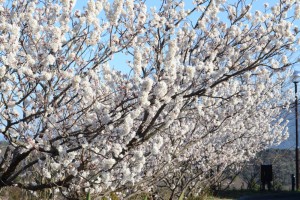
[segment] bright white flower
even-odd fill
[[[189,78],[190,79],[194,78],[195,70],[195,68],[191,66],[187,67],[186,66],[186,71],[187,75]]]
[[[296,19],[300,19],[300,3],[296,3],[295,10],[294,9],[294,14]]]
[[[55,170],[59,170],[61,165],[58,163],[54,162],[50,164],[51,168],[51,169]]]
[[[152,154],[157,155],[159,152],[159,148],[155,143],[152,148]]]
[[[116,162],[117,161],[111,158],[109,159],[104,159],[103,162],[103,167],[106,169],[110,169]]]
[[[134,60],[133,67],[136,74],[137,75],[139,76],[142,70],[141,66],[142,62],[142,56],[140,50],[136,48],[134,52]]]
[[[127,180],[131,180],[132,178],[132,174],[129,168],[124,166],[122,169],[123,179]]]
[[[80,76],[76,75],[73,79],[73,84],[78,85],[81,81],[81,80]]]
[[[50,179],[51,177],[51,173],[45,168],[43,168],[43,174],[45,177]]]
[[[113,152],[115,156],[118,156],[122,151],[122,146],[119,144],[115,144],[113,148],[112,149]]]
[[[153,94],[157,96],[159,98],[164,97],[162,96],[166,95],[167,91],[168,91],[168,87],[166,83],[164,81],[160,81],[160,83],[159,81],[155,87]]]
[[[73,51],[72,53],[69,54],[68,59],[69,61],[73,61],[75,59],[76,55]]]
[[[34,64],[35,64],[36,61],[33,59],[31,55],[27,54],[26,56],[28,65],[30,66]]]
[[[52,50],[54,53],[58,51],[60,49],[60,45],[59,42],[54,42],[50,44],[50,46]]]
[[[153,80],[149,78],[148,78],[144,79],[144,80],[142,84],[142,91],[145,92],[149,92],[151,89],[153,84]]]
[[[282,58],[282,63],[284,64],[288,64],[288,57],[285,55],[283,55]]]
[[[53,75],[49,72],[43,71],[41,74],[41,79],[47,81],[51,80],[52,76]]]
[[[5,75],[6,71],[5,67],[1,66],[3,67],[0,67],[0,78],[1,78]]]

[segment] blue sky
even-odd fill
[[[129,70],[126,66],[126,57],[121,53],[114,55],[114,58],[109,62],[110,66],[116,69],[123,71],[123,72]],[[273,5],[275,1],[255,0],[252,7],[252,12],[253,14],[256,10],[260,10],[262,11],[265,9],[263,4],[268,3],[269,5]],[[160,6],[161,0],[146,0],[146,2],[148,9],[148,11],[150,7],[154,7],[159,8]],[[81,10],[86,5],[88,1],[77,0],[74,10],[79,9],[77,10]],[[192,0],[186,0],[184,1],[185,5],[185,8],[189,9],[193,8]],[[194,19],[196,20],[199,17],[200,13],[196,13],[189,18]],[[228,0],[228,2],[233,4],[237,1],[235,0]],[[105,17],[103,11],[100,17]],[[227,20],[227,16],[224,16],[223,20]],[[110,3],[113,3],[113,0],[109,0]]]

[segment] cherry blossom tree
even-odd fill
[[[170,200],[184,193],[198,193],[221,175],[224,169],[250,158],[257,152],[275,143],[280,143],[287,135],[286,123],[279,117],[282,109],[287,107],[293,95],[283,87],[291,73],[290,66],[298,62],[294,55],[299,41],[296,21],[300,16],[300,4],[294,0],[279,1],[272,6],[265,5],[264,11],[252,11],[251,6],[252,2],[244,0],[229,1],[223,0],[196,0],[189,6],[183,1],[162,0],[158,2],[156,7],[147,6],[145,2],[137,0],[89,0],[83,9],[75,10],[75,0],[0,0],[0,110],[0,132],[8,144],[0,162],[0,187],[14,186],[33,191],[37,191],[51,188],[68,198],[78,199],[88,193],[97,196],[104,196],[114,192],[125,198],[140,192],[151,192],[159,198],[161,188],[170,190]],[[115,70],[111,63],[117,63],[122,70]]]

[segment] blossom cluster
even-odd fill
[[[298,62],[293,55],[298,47],[299,35],[294,21],[298,19],[300,6],[297,1],[281,1],[261,11],[252,12],[250,3],[245,0],[238,0],[238,4],[229,4],[225,0],[193,1],[193,5],[185,5],[183,1],[163,1],[156,7],[148,7],[147,3],[136,0],[89,0],[83,10],[76,10],[76,0],[47,1],[7,0],[0,3],[0,132],[9,144],[0,163],[0,187],[12,185],[34,191],[54,187],[68,197],[79,198],[87,193],[103,196],[116,192],[125,198],[137,192],[147,192],[160,191],[159,187],[169,187],[171,197],[176,199],[182,191],[198,193],[232,164],[242,162],[254,156],[258,151],[280,142],[288,136],[285,121],[281,119],[283,109],[287,108],[293,97],[289,89],[283,87],[291,73],[290,66]],[[31,179],[39,173],[43,179]]]

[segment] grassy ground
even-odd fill
[[[257,195],[279,194],[284,194],[286,193],[287,195],[296,192],[284,191],[271,191],[247,190],[226,190],[222,191],[218,191],[213,194],[209,193],[200,197],[190,198],[187,199],[190,200],[233,200],[238,199],[241,197]],[[30,194],[30,192],[18,189],[19,188],[10,187],[8,187],[3,190],[0,190],[0,200],[18,200],[22,199],[23,200],[39,200],[48,199],[50,198],[45,198],[46,194],[40,193],[39,192],[39,197],[36,197]],[[140,195],[135,197],[137,198],[131,198],[134,200],[142,200],[147,199],[144,197],[148,196],[147,200],[149,200],[153,199],[149,196],[144,194]],[[113,199],[119,199],[117,198],[110,198]]]
[[[286,191],[268,191],[250,190],[227,190],[225,191],[220,191],[216,192],[213,196],[210,196],[206,199],[209,200],[217,200],[239,199],[240,197],[256,195],[260,195],[277,194],[289,194],[294,193],[296,192]]]

